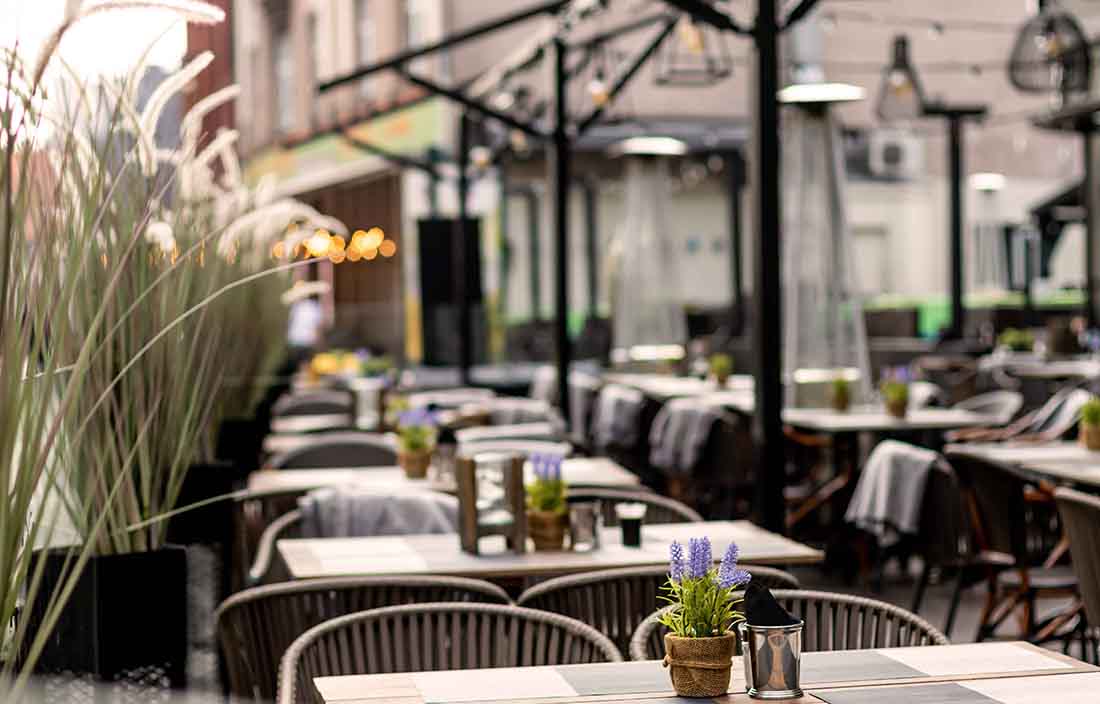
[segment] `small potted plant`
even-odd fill
[[[850,383],[846,377],[839,371],[832,381],[830,388],[830,404],[834,411],[841,412],[845,412],[849,409],[851,402]]]
[[[1033,350],[1035,342],[1034,336],[1030,331],[1013,328],[1006,328],[998,337],[998,346],[1003,349],[1013,352],[1029,352]]]
[[[1100,451],[1100,398],[1093,396],[1081,406],[1079,428],[1079,442],[1090,451]]]
[[[397,428],[398,442],[398,460],[408,479],[422,479],[426,477],[436,439],[436,424],[434,414],[425,409],[416,409],[402,412],[398,418]]]
[[[909,387],[907,382],[899,378],[888,378],[883,381],[880,388],[886,412],[897,419],[905,419],[909,398]]]
[[[566,499],[567,486],[561,477],[562,457],[537,455],[531,455],[535,478],[527,487],[527,513],[528,533],[537,551],[554,551],[562,549],[568,525],[568,511]]]
[[[666,656],[663,663],[669,668],[673,687],[677,695],[684,697],[717,697],[726,694],[729,688],[736,638],[733,628],[744,619],[741,591],[751,578],[748,572],[738,567],[738,547],[730,543],[719,566],[714,566],[710,541],[704,537],[689,540],[686,560],[683,546],[674,541],[670,547],[670,572],[663,599],[672,605],[658,618],[670,630],[665,636]]]
[[[719,387],[725,387],[733,371],[733,359],[729,354],[721,353],[716,353],[709,357],[708,363],[710,375],[714,378]]]

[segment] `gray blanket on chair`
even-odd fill
[[[359,537],[453,533],[457,531],[458,519],[458,502],[455,497],[429,491],[381,492],[351,487],[316,489],[298,500],[301,513],[302,537]]]
[[[856,486],[845,516],[846,521],[875,536],[882,547],[894,545],[902,535],[916,535],[920,526],[921,509],[929,472],[939,457],[936,452],[898,441],[886,440],[878,444],[869,457]]]
[[[714,405],[696,398],[682,398],[669,401],[658,412],[650,431],[650,464],[668,473],[690,473],[699,463],[714,425],[720,418],[720,409]]]
[[[645,399],[641,391],[625,386],[610,384],[600,390],[596,407],[596,416],[594,420],[594,438],[596,446],[602,449],[613,447],[631,450],[637,445],[640,434],[640,418]]]

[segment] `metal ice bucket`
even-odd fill
[[[746,679],[746,688],[750,698],[772,700],[799,698],[803,694],[800,684],[800,663],[804,622],[800,620],[797,624],[786,626],[754,626],[743,623],[739,624],[739,628]]]

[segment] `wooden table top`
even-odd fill
[[[428,574],[493,578],[570,574],[609,568],[663,565],[667,563],[669,544],[675,540],[685,544],[689,537],[709,536],[719,555],[732,540],[740,547],[742,561],[748,564],[785,565],[819,563],[824,555],[819,551],[744,521],[701,522],[643,526],[642,548],[631,548],[621,545],[621,531],[617,528],[604,528],[601,538],[602,548],[589,552],[566,551],[514,553],[505,551],[503,537],[484,537],[481,542],[482,555],[471,555],[460,550],[458,535],[420,535],[397,537],[336,538],[279,540],[276,545],[293,578],[305,578],[370,575]]]
[[[801,685],[807,694],[798,702],[817,704],[1023,704],[1054,701],[1064,704],[1095,703],[1100,682],[1100,669],[1066,656],[1025,643],[989,643],[855,651],[813,652],[802,655]],[[674,697],[668,673],[658,661],[601,664],[322,677],[313,682],[326,704],[456,704],[460,702],[505,702],[529,704],[579,704],[641,702],[668,704],[691,701]],[[745,693],[745,674],[739,657],[734,657],[730,694],[708,701],[746,704],[753,701]]]
[[[755,385],[751,375],[732,375],[724,387],[719,387],[714,380],[668,375],[632,373],[609,373],[602,376],[606,382],[636,388],[652,398],[662,401],[677,397],[696,396],[722,391],[751,391]]]
[[[345,429],[326,432],[302,432],[267,435],[264,439],[262,448],[265,455],[271,456],[280,455],[297,449],[301,447],[329,439],[333,439],[339,435],[349,431]],[[392,446],[396,450],[396,436],[391,433],[370,433],[375,437]],[[360,433],[365,431],[351,431]]]
[[[260,493],[301,490],[343,485],[354,485],[358,487],[377,487],[386,489],[423,488],[453,493],[455,489],[454,481],[418,480],[409,480],[399,466],[388,467],[261,470],[250,474],[247,487],[249,491]],[[586,486],[613,487],[628,490],[640,488],[640,482],[637,476],[609,458],[571,458],[563,461],[562,468],[563,477],[569,485],[581,487]],[[525,468],[528,480],[533,479],[533,469],[529,462]]]
[[[894,418],[880,407],[852,407],[848,412],[839,412],[829,409],[814,409],[788,408],[783,411],[783,422],[802,428],[828,433],[905,431],[910,430],[945,430],[984,426],[994,424],[995,420],[990,416],[957,409],[926,408],[910,410],[903,419]]]
[[[992,443],[950,445],[945,449],[978,455],[990,461],[1008,465],[1034,477],[1060,483],[1070,484],[1093,490],[1100,489],[1100,452],[1093,452],[1074,442],[1038,443]]]
[[[275,434],[302,434],[335,429],[348,429],[351,422],[351,417],[349,413],[341,414],[315,414],[284,416],[272,418],[271,423],[271,432]]]

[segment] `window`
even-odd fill
[[[370,13],[370,0],[356,0],[356,57],[358,66],[364,66],[370,63],[373,55],[374,35],[374,25]],[[360,93],[364,96],[370,95],[371,81],[368,77],[360,81]]]
[[[293,60],[292,42],[289,31],[285,29],[275,35],[273,48],[274,60],[275,125],[278,131],[283,134],[290,132],[295,126],[294,111]]]

